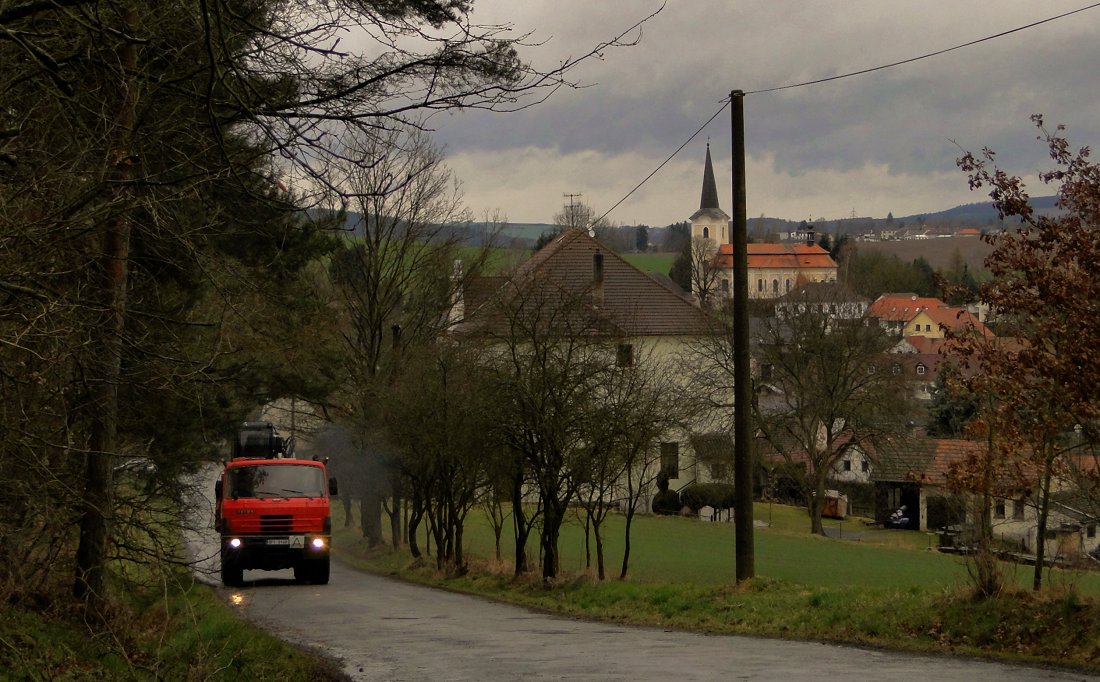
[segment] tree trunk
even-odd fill
[[[592,517],[591,512],[586,510],[585,523],[585,566],[586,570],[591,569],[591,527]]]
[[[353,517],[352,502],[350,494],[341,495],[341,502],[344,512],[344,527],[346,528],[351,526],[353,522]]]
[[[455,524],[454,538],[455,536],[454,559],[455,570],[461,575],[466,574],[466,569],[462,543],[463,545],[463,523],[460,521]]]
[[[106,597],[106,567],[109,539],[109,521],[112,504],[111,458],[117,449],[118,403],[118,386],[121,373],[122,340],[126,317],[131,224],[125,212],[116,212],[104,224],[99,257],[101,316],[92,333],[94,359],[90,362],[91,432],[86,460],[86,472],[75,564],[74,596],[94,606],[100,606]],[[131,146],[137,93],[132,74],[137,70],[137,44],[123,39],[119,52],[120,101],[114,129],[115,145],[109,177],[117,197],[128,191],[127,185],[133,178]],[[137,12],[131,4],[122,11],[127,34],[134,35],[137,23]]]
[[[1052,469],[1052,460],[1047,452],[1046,455],[1040,483],[1040,493],[1036,543],[1036,558],[1033,575],[1033,591],[1037,592],[1041,590],[1043,573],[1046,555],[1046,532],[1049,519],[1049,504]],[[1050,444],[1043,446],[1049,450]]]
[[[529,532],[526,515],[523,508],[522,489],[522,476],[517,476],[513,478],[512,492],[513,524],[515,544],[515,551],[514,576],[524,575],[528,570],[526,548]]]
[[[401,530],[402,510],[402,500],[399,489],[400,483],[398,476],[394,475],[393,479],[392,504],[389,515],[390,519],[390,526],[392,542],[392,546],[395,551],[400,548],[402,535]]]
[[[381,496],[368,485],[362,496],[360,507],[362,533],[371,548],[381,545],[384,541],[381,524],[382,504]]]
[[[811,533],[818,535],[825,535],[822,520],[822,516],[825,504],[825,479],[823,473],[815,471],[815,479],[813,492],[808,500],[811,519]]]
[[[542,576],[544,581],[552,580],[560,573],[560,558],[558,546],[558,540],[560,533],[560,529],[564,519],[564,504],[559,508],[558,501],[551,498],[550,493],[544,492],[545,506],[540,546],[542,551]]]
[[[409,511],[409,516],[406,531],[406,537],[410,549],[410,553],[413,558],[420,558],[421,554],[416,534],[423,515],[423,508],[421,499],[419,493],[414,493]]]
[[[597,564],[597,575],[599,580],[602,581],[606,580],[605,565],[604,544],[600,528],[600,524],[594,524],[593,531],[595,537]]]
[[[624,543],[624,551],[619,580],[625,580],[627,576],[631,549],[631,531],[632,523],[635,512],[633,505],[629,505],[625,520]]]

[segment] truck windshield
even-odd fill
[[[257,464],[231,468],[227,477],[228,485],[225,494],[231,498],[322,497],[324,490],[323,470],[319,467],[306,465],[273,465]]]

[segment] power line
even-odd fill
[[[1100,2],[1084,7],[962,44],[899,61],[834,76],[793,84],[744,92],[745,96],[773,92],[819,84],[869,73],[919,61],[1009,35],[1076,14],[1100,7]],[[730,105],[730,97],[723,99],[721,107],[648,175],[597,219],[602,220],[652,178],[695,138],[699,133]]]
[[[730,105],[730,101],[728,97],[716,112],[694,132],[667,158],[660,164],[648,175],[624,196],[603,214],[595,222],[602,220],[640,188],[647,182],[681,151],[720,114]]]
[[[999,33],[948,48],[907,59],[887,64],[838,75],[800,83],[745,92],[745,95],[760,94],[796,88],[823,83],[891,68],[925,59],[968,47],[1028,29],[1095,8],[1100,7],[1100,2],[1091,5]]]

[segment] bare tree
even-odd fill
[[[358,221],[345,247],[333,261],[332,277],[344,312],[343,336],[347,351],[346,405],[361,435],[367,435],[381,423],[380,404],[407,348],[425,344],[440,336],[454,321],[450,315],[457,296],[472,276],[480,272],[490,253],[488,245],[479,250],[466,248],[460,223],[465,217],[457,184],[426,135],[415,129],[390,133],[382,140],[375,137],[349,139],[347,149],[358,159],[374,159],[369,167],[356,162],[343,164],[342,186],[351,197]],[[392,524],[399,517],[400,482],[387,461],[376,462],[376,478],[390,481],[389,491],[375,483],[367,488],[362,501],[364,517],[379,515],[385,498],[390,498],[389,511]],[[371,522],[362,529],[372,545],[381,544],[381,525]]]
[[[419,348],[416,354],[418,361],[404,366],[392,392],[386,423],[391,439],[399,445],[398,468],[413,492],[414,504],[413,515],[426,515],[435,544],[437,566],[442,569],[446,566],[459,572],[465,571],[463,533],[466,516],[478,501],[487,483],[492,451],[491,427],[496,418],[487,375],[482,369],[475,348],[464,347],[446,341]],[[410,524],[410,535],[415,532],[415,524]]]
[[[911,392],[897,362],[886,353],[895,343],[878,325],[834,317],[827,308],[808,306],[781,318],[769,318],[760,334],[757,360],[773,392],[770,397],[757,396],[754,406],[755,421],[765,441],[797,471],[804,473],[801,483],[813,533],[824,534],[821,521],[827,483],[840,459],[855,448],[870,454],[893,438],[905,434],[912,411]]]
[[[657,473],[652,465],[656,442],[683,426],[687,419],[685,402],[678,400],[672,364],[655,352],[653,347],[643,348],[631,343],[629,357],[617,358],[616,366],[608,369],[606,383],[598,387],[594,410],[584,424],[585,434],[583,447],[587,449],[579,472],[578,497],[585,511],[586,529],[591,528],[596,544],[597,576],[602,580],[606,578],[603,525],[610,511],[618,509],[625,511],[624,552],[619,579],[625,578],[630,559],[632,523],[643,492],[650,490]]]
[[[591,305],[591,294],[586,288],[579,291],[537,274],[508,281],[481,321],[477,334],[499,348],[493,359],[500,402],[498,434],[507,449],[521,457],[542,505],[540,544],[543,578],[552,580],[560,571],[558,545],[559,532],[588,462],[588,423],[597,410],[600,387],[606,384],[616,361],[615,342],[608,339],[609,325]]]
[[[712,301],[717,292],[717,288],[721,271],[714,265],[713,260],[718,252],[717,244],[713,239],[701,237],[694,237],[691,242],[691,261],[692,265],[691,278],[691,290],[698,298],[701,304],[705,305]]]

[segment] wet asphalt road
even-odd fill
[[[706,635],[576,621],[431,588],[415,586],[334,564],[329,586],[294,585],[291,572],[245,571],[246,587],[229,590],[221,587],[217,577],[216,538],[212,530],[188,539],[195,556],[209,557],[199,568],[200,578],[217,586],[221,595],[243,616],[291,642],[306,645],[340,661],[346,673],[354,680],[375,681],[509,680],[815,680],[924,680],[951,681],[1100,680],[1083,674],[1011,666],[945,657],[917,656],[813,643]]]

